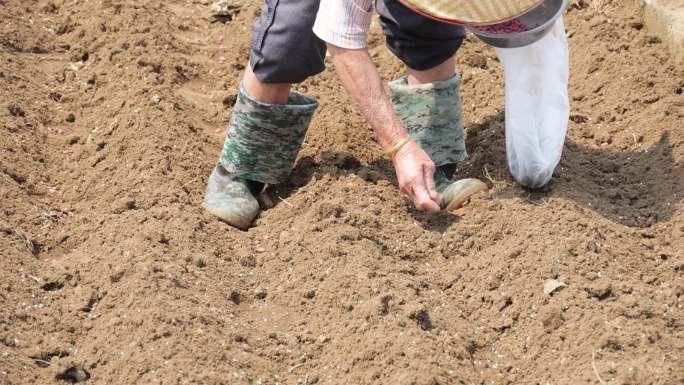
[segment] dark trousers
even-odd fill
[[[263,83],[298,83],[323,71],[326,46],[312,31],[319,5],[319,0],[266,0],[259,17],[254,23],[250,55],[250,64],[257,78]],[[459,48],[465,36],[465,32],[462,27],[441,23],[418,14],[408,9],[396,0],[376,0],[375,8],[380,17],[380,21],[389,50],[411,69],[418,70],[427,70],[435,67],[453,56]]]

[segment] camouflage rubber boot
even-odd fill
[[[251,98],[241,86],[229,124],[228,131],[219,162],[209,178],[208,186],[203,205],[207,210],[233,226],[243,229],[248,228],[260,211],[256,198],[265,183],[274,184],[282,182],[289,176],[309,125],[312,116],[318,105],[317,101],[298,93],[292,91],[287,104],[271,104],[259,102]]]
[[[474,193],[482,190],[484,183],[474,179],[465,179],[454,183],[451,178],[456,168],[456,164],[467,157],[460,96],[459,91],[460,77],[456,75],[450,79],[427,84],[409,85],[407,76],[391,82],[389,86],[394,110],[411,137],[431,158],[437,167],[434,177],[438,191],[443,195],[442,209],[452,210],[458,208]]]

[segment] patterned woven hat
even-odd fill
[[[544,1],[542,0],[400,0],[403,4],[417,12],[429,17],[448,23],[457,24],[489,24],[502,22],[522,15]]]

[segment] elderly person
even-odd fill
[[[457,164],[467,158],[459,90],[460,78],[455,72],[454,56],[465,38],[464,28],[426,17],[396,0],[376,0],[375,7],[389,48],[407,67],[407,75],[389,83],[389,96],[367,49],[367,36],[373,12],[372,0],[266,0],[260,16],[254,24],[249,61],[231,118],[225,143],[218,163],[211,174],[203,206],[211,213],[235,227],[247,229],[260,211],[256,197],[266,184],[282,183],[290,173],[313,114],[319,104],[315,100],[291,90],[291,85],[323,71],[326,50],[330,52],[338,78],[372,127],[379,143],[393,163],[401,191],[422,211],[436,212],[449,207],[455,199],[463,200],[468,193],[478,189],[452,183],[451,178]]]

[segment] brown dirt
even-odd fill
[[[684,383],[684,209],[681,201],[684,190],[684,69],[674,66],[663,44],[642,28],[641,10],[633,4],[575,1],[566,18],[570,34],[572,119],[564,157],[550,187],[533,193],[516,186],[505,168],[502,72],[492,50],[470,39],[458,55],[471,159],[459,173],[489,180],[494,194],[477,199],[454,216],[418,214],[397,192],[390,164],[382,160],[369,128],[353,108],[330,70],[298,87],[322,102],[290,182],[269,189],[263,201],[268,208],[249,232],[237,231],[205,214],[199,206],[209,171],[217,158],[247,52],[250,24],[261,2],[238,0],[232,16],[219,21],[209,18],[209,1],[59,0],[0,0],[0,269],[0,384],[50,383],[81,380],[96,384],[316,384],[680,384]],[[371,50],[386,80],[400,75],[403,66],[384,48],[381,33],[374,27]],[[568,285],[551,296],[542,293],[545,281],[559,279]]]

